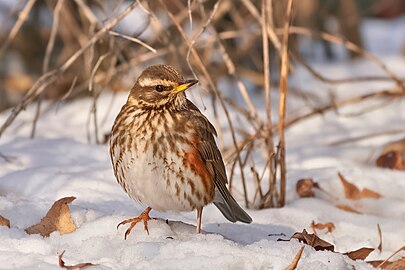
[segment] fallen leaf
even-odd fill
[[[405,251],[405,246],[403,246],[400,248],[387,258],[386,260],[382,261],[370,261],[366,262],[376,267],[380,267],[384,269],[396,270],[400,270],[405,269],[405,258],[398,259],[397,261],[393,262],[389,262],[388,260],[390,259],[398,253],[402,251]],[[395,263],[398,262],[395,268],[390,266]],[[376,263],[379,262],[379,264]]]
[[[358,200],[364,198],[373,198],[377,199],[382,197],[382,195],[376,192],[366,188],[360,191],[355,185],[347,181],[344,176],[340,173],[338,173],[338,175],[341,181],[344,188],[345,196],[345,197],[349,199]]]
[[[334,251],[334,246],[331,244],[323,240],[314,234],[308,234],[306,230],[304,229],[301,233],[297,232],[292,236],[291,236],[290,240],[293,238],[297,239],[305,244],[312,246],[316,250],[325,250]]]
[[[386,168],[398,170],[404,170],[405,168],[405,162],[403,158],[403,153],[402,153],[398,151],[391,151],[389,152],[381,155],[377,158],[376,162],[376,166],[384,168]]]
[[[310,225],[315,235],[316,233],[316,229],[318,230],[322,230],[326,228],[329,233],[333,231],[335,229],[335,225],[331,222],[323,223],[315,223],[313,220]]]
[[[301,257],[303,251],[305,246],[302,246],[299,250],[295,256],[293,260],[289,266],[284,269],[286,270],[295,270]]]
[[[304,178],[306,179],[301,179],[297,181],[296,187],[296,191],[298,195],[302,198],[307,197],[315,197],[315,192],[314,194],[313,188],[318,186],[318,184],[311,178]]]
[[[70,210],[67,204],[72,202],[76,197],[65,197],[55,202],[47,213],[45,217],[41,219],[40,223],[32,226],[24,230],[29,234],[39,234],[44,237],[48,236],[53,232],[57,230],[61,234],[65,234],[70,233],[76,230],[76,226],[73,222],[70,214]]]
[[[405,258],[400,258],[402,259],[399,259],[393,262],[386,267],[382,269],[386,270],[404,270],[405,268]]]
[[[387,153],[389,152],[396,151],[401,153],[405,153],[405,138],[395,141],[392,142],[385,145],[382,151],[382,155]]]
[[[346,255],[353,260],[365,260],[370,253],[376,249],[372,248],[368,248],[364,247],[357,250],[349,252],[344,253],[344,255]]]
[[[382,250],[382,233],[381,228],[379,224],[377,224],[378,233],[379,237],[379,244],[377,248],[381,254]]]
[[[10,228],[10,221],[7,219],[0,215],[0,226],[8,226],[6,227]]]
[[[59,257],[59,265],[61,268],[70,269],[83,269],[87,267],[93,266],[97,266],[95,264],[89,263],[82,263],[70,266],[66,266],[65,263],[62,258],[65,252],[64,250],[58,257]]]
[[[366,261],[366,262],[374,267],[378,267],[384,269],[391,264],[392,264],[392,262],[381,260],[377,260],[373,261]]]
[[[344,211],[349,212],[355,213],[358,214],[362,214],[362,213],[356,210],[349,206],[341,204],[337,204],[339,205],[336,205],[336,207]]]

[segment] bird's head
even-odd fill
[[[154,65],[145,69],[139,77],[132,89],[128,99],[128,102],[142,108],[148,109],[171,108],[180,109],[188,104],[186,98],[184,91],[198,82],[197,80],[184,80],[182,75],[174,68],[168,65]]]

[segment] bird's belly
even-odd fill
[[[202,177],[183,164],[182,155],[179,156],[169,151],[165,153],[164,158],[153,156],[152,148],[143,152],[124,160],[131,160],[125,167],[125,179],[127,180],[125,189],[131,198],[137,200],[158,211],[191,211],[198,207],[202,207],[213,200],[205,195],[209,193],[204,185]]]

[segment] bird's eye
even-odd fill
[[[155,88],[156,91],[161,92],[165,89],[164,88],[162,85],[157,85]]]

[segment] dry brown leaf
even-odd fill
[[[292,236],[291,236],[290,240],[293,238],[297,239],[305,244],[312,246],[316,250],[325,250],[334,251],[334,246],[331,244],[323,240],[314,234],[308,234],[306,230],[304,229],[301,234],[297,232]]]
[[[349,212],[355,213],[358,214],[362,214],[362,213],[356,210],[349,206],[341,204],[337,204],[336,207],[344,211]]]
[[[286,270],[295,270],[301,257],[303,251],[305,246],[302,246],[299,250],[295,256],[293,260],[289,266],[284,269]]]
[[[0,215],[0,226],[8,226],[6,227],[10,228],[10,221],[7,219]]]
[[[405,258],[398,259],[397,261],[391,262],[387,261],[390,259],[398,253],[402,251],[405,251],[405,246],[403,246],[400,248],[391,255],[386,259],[385,260],[371,261],[367,261],[367,263],[368,263],[375,267],[379,267],[383,269],[398,270],[400,270],[405,269]],[[390,266],[395,263],[397,264],[392,267]]]
[[[391,255],[385,260],[379,265],[381,266],[377,266],[377,267],[381,267],[382,264],[383,265],[388,262],[389,258],[390,259],[398,253],[402,251],[405,251],[405,246],[403,246],[400,248]],[[400,258],[403,259],[405,258]],[[397,268],[392,268],[395,269]]]
[[[45,217],[41,219],[40,223],[32,226],[24,230],[29,234],[39,234],[44,237],[48,236],[53,232],[57,230],[61,234],[65,234],[70,233],[76,230],[76,226],[73,222],[70,214],[70,210],[68,204],[77,198],[73,197],[65,197],[55,202],[47,213]]]
[[[405,162],[403,158],[403,153],[402,153],[398,151],[391,151],[389,152],[381,155],[377,158],[376,162],[376,166],[384,168],[386,168],[398,170],[404,170],[405,168]]]
[[[360,192],[359,197],[360,198],[373,198],[378,199],[383,197],[382,195],[374,191],[367,188],[365,188]]]
[[[377,247],[380,253],[382,252],[382,233],[381,228],[379,224],[377,224],[378,233],[379,237],[379,243],[378,247]]]
[[[373,198],[377,199],[382,197],[382,195],[376,192],[366,188],[360,191],[355,185],[346,180],[344,176],[340,173],[338,173],[338,175],[341,181],[344,188],[345,196],[345,197],[349,199],[358,200],[364,198]]]
[[[402,259],[399,259],[393,262],[387,266],[382,269],[386,270],[404,270],[405,268],[405,258],[400,258]]]
[[[296,191],[298,195],[302,198],[307,197],[315,197],[315,194],[313,190],[314,187],[318,187],[318,184],[311,178],[304,178],[306,179],[301,179],[297,181],[296,187]]]
[[[335,225],[331,222],[323,223],[315,223],[313,220],[310,225],[314,233],[315,234],[316,234],[316,230],[322,230],[326,228],[329,233],[333,231],[335,229]]]
[[[405,153],[405,138],[395,141],[392,142],[384,146],[383,150],[382,151],[382,155],[385,154],[389,152],[396,151],[401,153]]]
[[[368,261],[366,262],[374,267],[379,267],[383,269],[384,269],[391,264],[392,264],[392,262],[381,260],[377,260],[373,261]]]
[[[59,266],[62,268],[73,270],[74,269],[83,269],[87,267],[94,266],[95,266],[95,264],[89,263],[82,263],[70,266],[65,265],[65,263],[62,258],[65,252],[64,250],[59,256]]]
[[[349,252],[344,253],[344,255],[346,255],[353,260],[365,260],[371,252],[375,250],[374,248],[368,248],[364,247],[357,250]]]

